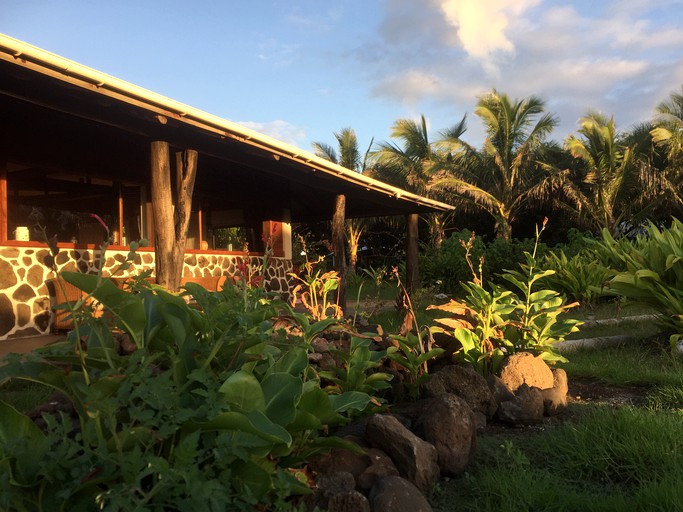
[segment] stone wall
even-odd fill
[[[15,338],[48,334],[52,320],[52,301],[45,281],[56,278],[55,273],[43,264],[43,260],[49,253],[48,248],[0,246],[0,341]],[[184,277],[230,276],[238,273],[238,265],[244,260],[240,255],[187,253],[185,257]],[[64,270],[96,274],[99,264],[100,250],[61,248],[55,260],[58,271]],[[145,270],[154,268],[155,254],[148,250],[140,250],[133,265],[126,272],[116,272],[120,264],[125,261],[128,252],[109,249],[103,268],[103,275],[108,276],[115,271],[117,276],[135,275]],[[286,295],[292,287],[286,274],[292,271],[292,261],[281,258],[274,258],[267,269],[267,289]],[[250,265],[258,266],[261,262],[259,257],[250,256]]]

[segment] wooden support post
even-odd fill
[[[154,213],[155,241],[155,262],[156,282],[161,285],[173,290],[178,289],[180,278],[174,278],[175,270],[172,257],[175,239],[174,235],[173,206],[170,177],[170,160],[168,143],[161,141],[153,141],[151,145],[151,190],[152,206]]]
[[[3,242],[9,239],[8,226],[8,204],[7,181],[7,174],[5,162],[0,161],[0,242]]]
[[[340,279],[337,297],[337,305],[341,308],[343,312],[346,312],[346,261],[345,238],[345,195],[336,195],[335,208],[332,221],[332,238],[335,263],[335,268]]]
[[[173,291],[178,289],[183,272],[184,254],[190,218],[191,202],[196,173],[198,153],[193,150],[176,153],[176,181],[177,201],[174,209],[173,200],[169,147],[168,143],[154,140],[151,144],[151,193],[154,213],[156,265],[156,282]]]
[[[418,289],[420,285],[419,266],[418,262],[419,258],[418,246],[419,240],[418,226],[419,214],[408,214],[406,217],[406,288],[409,293],[412,293]]]
[[[204,250],[203,244],[204,240],[203,223],[203,213],[201,201],[198,206],[198,213],[197,217],[198,223],[198,238],[199,242],[198,249]]]
[[[118,240],[114,240],[113,243],[116,245],[125,245],[124,238],[124,210],[123,191],[122,193],[123,186],[121,182],[117,182],[116,186],[118,193],[118,201],[117,205],[118,219]]]

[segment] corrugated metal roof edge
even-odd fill
[[[314,154],[225,119],[195,108],[57,55],[4,34],[0,33],[0,51],[8,56],[3,60],[16,61],[26,60],[35,65],[56,71],[63,75],[67,81],[80,80],[98,88],[112,91],[139,102],[162,108],[175,113],[182,119],[187,119],[226,131],[252,144],[325,172],[332,174],[342,179],[408,202],[439,211],[454,210],[453,206],[421,196],[417,195],[350,170],[319,157]]]

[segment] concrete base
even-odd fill
[[[42,336],[27,337],[0,341],[0,359],[10,353],[26,353],[51,343],[57,342],[65,339],[65,335],[44,335]]]

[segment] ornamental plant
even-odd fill
[[[309,261],[307,257],[303,264],[301,273],[290,273],[289,276],[297,283],[291,294],[291,306],[295,307],[300,302],[314,320],[323,320],[329,318],[340,319],[343,315],[343,310],[330,298],[330,294],[338,289],[340,278],[336,271],[330,271],[324,272],[319,266],[324,259],[321,255],[316,261]]]
[[[570,300],[575,301],[592,310],[600,299],[606,296],[605,289],[606,284],[616,273],[610,268],[603,265],[595,250],[584,249],[575,255],[569,258],[563,250],[553,251],[547,254],[542,266],[555,272],[547,276],[545,282],[555,290],[561,292]]]
[[[638,236],[632,241],[614,239],[609,232],[603,229],[601,247],[617,267],[626,269],[616,274],[607,284],[609,292],[649,305],[659,312],[659,320],[663,326],[673,331],[670,340],[672,350],[676,350],[683,337],[683,223],[677,219],[673,219],[669,228],[661,228],[652,223],[647,226],[644,234]]]
[[[488,291],[483,285],[482,269],[484,262],[481,257],[476,270],[470,258],[471,239],[468,243],[463,242],[466,252],[466,259],[474,280],[461,284],[465,293],[461,300],[451,300],[448,304],[431,306],[427,309],[434,309],[450,313],[449,317],[435,319],[436,325],[432,330],[452,335],[462,346],[455,354],[455,359],[459,362],[470,365],[483,375],[496,374],[503,360],[511,354],[521,350],[536,352],[549,362],[566,361],[554,348],[555,344],[565,339],[568,334],[577,331],[581,322],[566,317],[565,312],[579,304],[567,304],[559,293],[550,289],[537,289],[539,281],[553,274],[553,270],[538,270],[536,262],[536,244],[532,253],[524,253],[528,264],[520,266],[520,270],[506,270],[501,277],[511,285],[512,291],[493,284]],[[541,228],[536,230],[537,243],[546,225],[547,218]]]
[[[198,304],[190,305],[181,297],[153,284],[124,291],[102,276],[63,272],[59,277],[82,290],[104,307],[104,315],[90,316],[82,303],[71,304],[75,327],[67,339],[23,357],[9,357],[0,368],[0,386],[13,379],[27,380],[56,390],[74,410],[42,415],[42,428],[8,404],[0,401],[0,510],[221,510],[291,509],[297,495],[309,492],[304,463],[309,457],[332,446],[352,447],[340,439],[322,435],[332,426],[344,423],[352,412],[365,410],[373,396],[366,392],[325,385],[308,362],[308,345],[303,335],[283,333],[272,321],[281,313],[297,321],[286,303],[248,297],[249,308],[243,308],[242,291],[229,286],[221,292],[209,292],[196,285],[186,285]],[[315,322],[308,329],[318,329]]]

